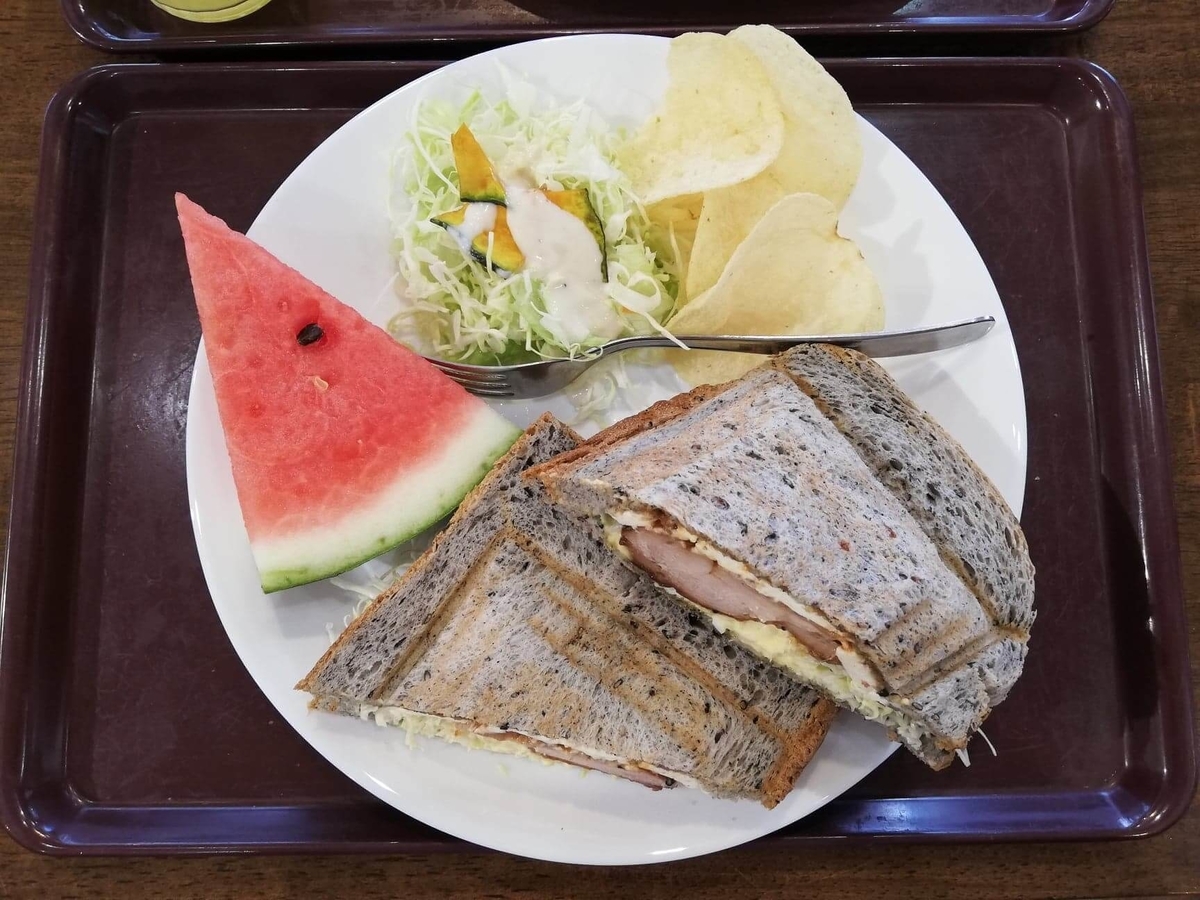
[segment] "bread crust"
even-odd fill
[[[546,462],[533,466],[526,470],[523,476],[526,480],[544,481],[554,473],[571,467],[572,463],[588,459],[608,447],[669,422],[722,392],[728,385],[702,385],[692,390],[655,403],[635,415],[625,418],[602,430],[589,439],[580,441],[579,447],[561,454]]]
[[[838,712],[838,706],[822,694],[815,702],[809,716],[810,727],[794,736],[785,746],[786,752],[780,756],[764,783],[761,803],[768,808],[773,808],[791,792],[799,775],[809,764],[821,746]]]

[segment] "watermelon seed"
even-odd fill
[[[323,336],[323,331],[319,325],[315,323],[310,323],[302,328],[297,335],[297,341],[300,346],[306,346],[314,343],[320,340]]]
[[[314,375],[311,379],[315,387],[321,392],[325,392],[329,387],[328,383],[322,378],[320,376]]]

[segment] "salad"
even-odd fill
[[[441,358],[484,364],[504,364],[576,356],[622,335],[665,331],[663,324],[674,308],[681,279],[681,258],[671,227],[655,226],[616,157],[622,138],[582,101],[562,106],[544,102],[533,87],[508,76],[505,98],[493,102],[476,90],[460,105],[431,99],[419,105],[410,129],[393,160],[391,212],[394,256],[406,303],[388,326],[393,334]]]

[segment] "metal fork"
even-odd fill
[[[987,334],[995,324],[994,316],[983,316],[951,323],[903,330],[816,336],[747,336],[677,335],[676,342],[660,335],[632,336],[617,339],[600,346],[584,357],[573,359],[552,359],[514,365],[483,366],[426,358],[471,393],[485,397],[523,399],[547,395],[563,388],[604,357],[631,349],[656,348],[678,348],[680,342],[689,349],[732,351],[771,355],[805,343],[824,343],[853,349],[871,357],[893,357],[919,354],[956,347],[976,340]]]

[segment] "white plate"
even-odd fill
[[[187,432],[187,478],[196,541],[213,602],[235,649],[251,675],[282,716],[322,755],[365,789],[416,819],[477,844],[525,856],[575,863],[628,864],[684,858],[735,846],[790,824],[839,795],[880,764],[895,748],[880,730],[843,713],[792,793],[771,812],[747,801],[720,801],[686,788],[654,793],[626,781],[418,739],[410,748],[403,732],[356,720],[306,710],[307,697],[291,689],[330,644],[329,623],[340,629],[351,604],[343,592],[321,583],[265,597],[261,592],[238,507],[206,359],[200,348],[192,381]],[[537,41],[505,47],[450,65],[401,88],[350,121],[313,152],[278,189],[248,232],[255,240],[341,299],[382,324],[395,310],[385,208],[388,156],[406,130],[415,102],[426,94],[453,97],[470,87],[498,84],[499,62],[565,101],[583,96],[614,125],[636,124],[652,111],[665,86],[666,39],[602,34]],[[887,365],[906,390],[964,445],[1019,514],[1025,482],[1025,414],[1021,377],[1005,314],[988,273],[969,237],[933,186],[895,146],[864,120],[861,124],[865,155],[862,177],[842,216],[842,232],[858,241],[884,288],[888,327],[901,327],[990,313],[999,321],[991,336],[967,348]],[[673,393],[680,386],[671,372],[643,372],[649,386],[626,399],[627,412]],[[509,404],[503,411],[523,426],[545,408],[567,417],[573,409],[561,396],[546,403]]]

